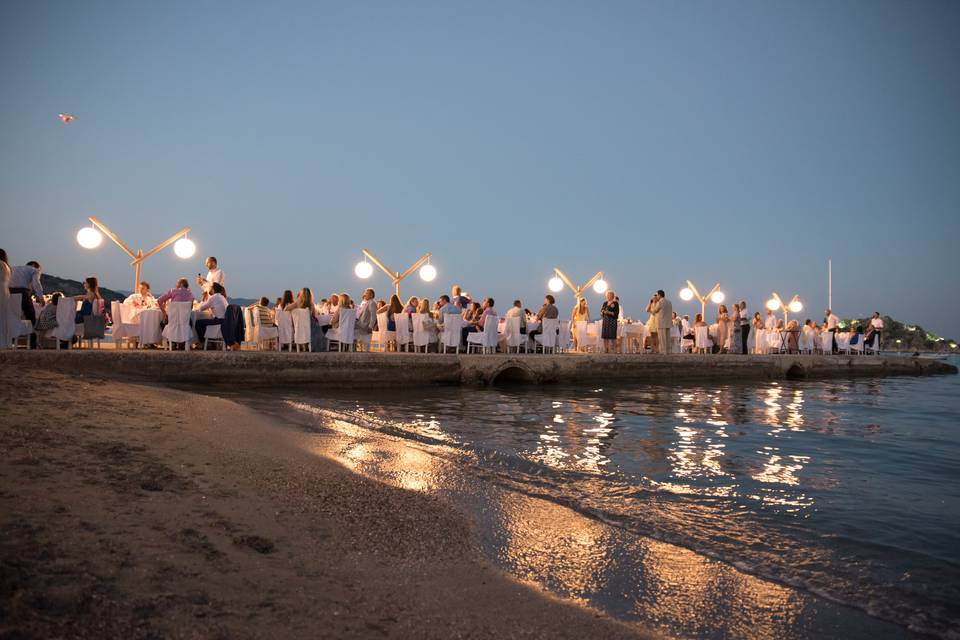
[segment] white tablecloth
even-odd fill
[[[162,312],[158,309],[142,309],[135,316],[139,324],[139,342],[141,345],[156,344],[162,342],[161,329]]]

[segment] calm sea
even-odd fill
[[[684,637],[909,637],[920,634],[960,638],[960,375],[920,378],[744,383],[734,380],[685,386],[552,386],[537,388],[437,388],[415,391],[337,392],[335,398],[296,393],[248,400],[261,409],[286,412],[305,425],[327,433],[333,454],[350,467],[399,485],[453,499],[477,519],[483,548],[495,562],[519,577],[608,612]]]

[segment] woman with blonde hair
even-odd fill
[[[581,321],[590,322],[591,316],[587,302],[584,297],[578,297],[576,305],[573,310],[571,316],[570,330],[572,335],[574,350],[579,348],[577,340],[577,323]]]
[[[728,348],[731,336],[732,323],[727,309],[725,305],[721,304],[718,306],[717,323],[717,342],[720,347],[720,353],[728,353]]]

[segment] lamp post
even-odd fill
[[[395,288],[395,293],[399,298],[400,292],[400,282],[419,269],[420,278],[426,282],[432,282],[437,274],[436,268],[428,262],[433,254],[428,252],[424,255],[404,272],[394,271],[385,266],[379,259],[366,249],[362,249],[365,260],[357,264],[354,270],[356,275],[362,279],[370,278],[374,270],[366,260],[368,259],[390,277]]]
[[[571,289],[575,294],[576,299],[581,297],[583,292],[589,288],[592,287],[596,293],[602,295],[608,290],[608,284],[604,279],[604,275],[602,271],[598,271],[596,274],[580,287],[576,286],[560,269],[555,267],[554,270],[555,275],[548,282],[548,287],[552,292],[557,293],[561,291],[565,285]]]
[[[687,287],[681,290],[679,293],[680,298],[685,301],[690,301],[695,297],[701,304],[701,318],[706,319],[706,314],[705,310],[708,299],[718,305],[723,303],[725,299],[725,294],[719,289],[720,283],[715,284],[711,290],[705,295],[701,295],[695,285],[689,280],[687,280]]]
[[[184,259],[192,257],[195,253],[196,249],[195,243],[186,237],[191,228],[186,227],[173,235],[146,253],[139,248],[135,254],[119,237],[96,218],[91,216],[89,220],[93,226],[82,228],[77,234],[77,241],[83,248],[90,249],[98,248],[102,241],[101,232],[106,235],[126,253],[133,259],[130,264],[135,267],[135,279],[133,291],[137,291],[140,283],[142,263],[148,258],[174,243],[174,251],[177,256]]]
[[[798,295],[793,296],[789,303],[784,303],[778,294],[774,292],[771,299],[767,301],[766,306],[770,311],[782,310],[784,314],[784,327],[788,322],[788,312],[797,313],[801,312],[803,308],[803,304],[800,300]]]

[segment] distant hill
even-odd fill
[[[884,328],[882,335],[882,349],[892,351],[902,350],[907,351],[958,352],[958,344],[956,340],[943,337],[927,331],[919,325],[903,323],[888,316],[883,316]],[[865,329],[869,324],[870,318],[853,318],[840,321],[840,328],[846,328],[859,325]]]
[[[41,275],[41,284],[45,294],[50,294],[58,291],[68,296],[82,295],[84,291],[82,282],[74,280],[61,278],[43,273]],[[117,291],[102,287],[101,286],[100,291],[104,299],[108,303],[115,301],[123,301],[126,297],[130,295],[129,292]]]

